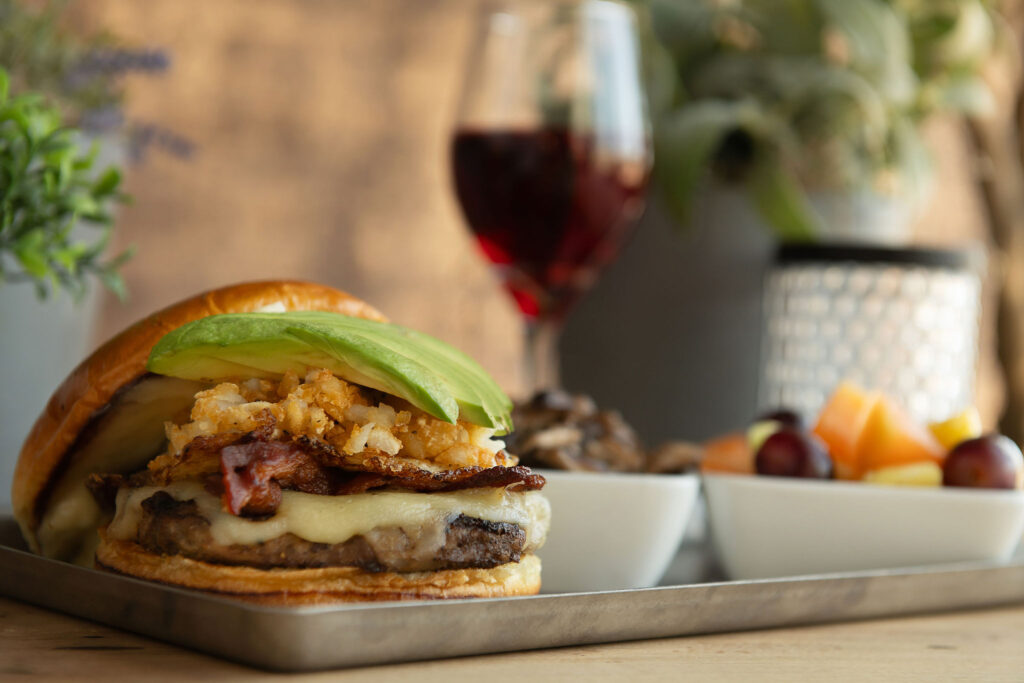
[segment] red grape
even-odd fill
[[[1021,488],[1024,484],[1024,455],[1015,443],[1003,435],[991,434],[966,440],[955,446],[946,458],[943,468],[943,485],[950,486],[1008,489]]]
[[[817,437],[790,427],[784,427],[767,437],[755,455],[755,468],[758,474],[774,476],[782,476],[827,479],[832,477],[833,464],[825,446]]]
[[[790,409],[781,408],[772,411],[766,412],[758,416],[754,422],[774,421],[785,427],[789,427],[796,430],[805,431],[807,427],[802,415],[795,411]]]

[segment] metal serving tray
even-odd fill
[[[42,558],[25,551],[16,526],[9,517],[0,517],[0,594],[254,666],[281,671],[305,671],[542,648],[799,625],[921,613],[1024,602],[1024,555],[1018,555],[1010,565],[965,564],[755,581],[709,582],[622,591],[544,595],[517,598],[375,604],[328,607],[282,608],[256,606],[96,571]],[[698,547],[680,561],[704,572],[706,551]]]

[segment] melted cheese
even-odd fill
[[[183,481],[164,487],[145,487],[118,491],[116,516],[108,528],[108,535],[119,540],[135,539],[141,514],[141,503],[158,491],[164,491],[179,501],[195,500],[201,514],[210,521],[210,532],[215,542],[225,545],[237,544],[254,545],[290,533],[308,541],[327,544],[342,543],[355,536],[368,534],[377,529],[400,528],[412,531],[443,525],[461,514],[488,521],[518,524],[526,533],[526,548],[537,548],[544,542],[549,524],[551,506],[539,491],[509,492],[502,488],[473,489],[446,493],[422,493],[399,491],[382,491],[340,496],[324,496],[284,490],[281,503],[274,517],[260,521],[235,516],[223,511],[220,499],[210,494],[197,482]]]

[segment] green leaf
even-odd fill
[[[946,108],[975,116],[985,116],[992,113],[996,106],[994,95],[986,83],[979,77],[972,74],[959,77],[953,79],[941,89],[941,104]]]
[[[97,259],[107,247],[111,234],[109,226],[103,226],[101,235],[91,244],[85,245],[86,250],[83,255],[83,260],[88,261],[93,261]]]
[[[37,278],[45,278],[51,275],[51,270],[45,253],[46,239],[44,232],[40,230],[33,230],[20,238],[14,245],[14,254],[26,272]]]
[[[118,269],[133,257],[136,251],[136,247],[133,245],[124,250],[113,259],[103,266],[108,269]]]
[[[45,300],[48,296],[49,291],[46,285],[45,281],[39,280],[34,281],[34,286],[37,298],[41,300]]]
[[[39,154],[46,155],[48,159],[51,154],[59,154],[65,152],[72,154],[78,153],[71,143],[66,133],[66,129],[57,128],[53,130],[44,137],[36,142]]]
[[[90,194],[79,191],[68,196],[67,201],[67,206],[75,213],[85,217],[94,217],[100,214],[100,205],[96,198]]]
[[[9,77],[6,71],[2,68],[0,68],[0,105],[4,104],[7,102],[9,91]]]
[[[998,31],[998,26],[986,3],[978,0],[958,0],[954,2],[928,2],[910,12],[911,28],[915,51],[915,60],[919,69],[928,72],[961,66],[973,66],[981,63],[992,54]]]
[[[92,168],[99,151],[98,143],[94,143],[89,146],[89,150],[83,155],[79,156],[76,160],[75,165],[76,170],[88,170]]]
[[[748,8],[752,22],[763,37],[764,47],[769,52],[785,55],[816,55],[820,49],[822,29],[822,18],[814,0],[785,0],[781,2],[757,2],[741,3]]]
[[[906,119],[895,122],[893,129],[892,143],[895,166],[898,172],[898,176],[903,185],[902,192],[914,202],[923,201],[931,192],[934,180],[932,160],[916,126]]]
[[[94,151],[83,154],[76,142],[81,136],[62,125],[59,111],[34,94],[9,96],[7,75],[0,72],[0,204],[0,265],[0,282],[29,281],[44,297],[51,289],[64,290],[79,297],[86,289],[89,278],[96,277],[119,295],[124,297],[124,284],[116,271],[131,254],[126,251],[102,266],[97,263],[109,240],[113,204],[125,201],[126,196],[119,192],[120,173],[115,167],[97,175],[91,168]],[[99,227],[91,240],[72,243],[72,227],[90,223]],[[0,20],[0,57],[3,52],[4,25]]]
[[[56,131],[59,125],[56,113],[52,111],[43,109],[29,109],[24,111],[24,127],[30,139],[40,141]]]
[[[653,29],[659,41],[676,61],[683,63],[688,61],[695,55],[712,48],[715,42],[713,29],[716,13],[703,2],[681,2],[677,0],[648,0]]]
[[[121,174],[118,169],[112,167],[107,169],[97,180],[92,187],[92,195],[99,197],[103,197],[111,194],[116,191],[122,179]]]
[[[888,3],[881,0],[817,0],[823,12],[832,24],[848,40],[851,68],[866,75],[890,102],[908,105],[913,99],[917,83],[916,75],[911,67],[912,53],[909,31],[903,15]]]
[[[53,252],[53,260],[60,266],[70,274],[74,275],[78,269],[78,265],[85,251],[84,246],[75,244],[62,249],[58,249]]]
[[[752,199],[760,214],[784,242],[805,242],[814,240],[819,231],[819,221],[798,182],[782,169],[774,159],[762,158],[753,167],[747,181],[747,187]]]
[[[699,184],[704,178],[711,160],[727,134],[737,129],[764,130],[764,115],[755,103],[705,100],[696,102],[680,109],[663,119],[658,127],[655,156],[658,174],[668,207],[678,222],[684,226],[688,223]]]
[[[68,188],[73,178],[73,170],[74,150],[70,148],[64,147],[50,153],[47,157],[47,161],[56,173],[56,191],[63,192]]]
[[[120,302],[125,302],[128,298],[127,288],[122,277],[117,271],[111,270],[101,270],[96,273],[101,281],[110,291],[116,295]]]
[[[675,68],[671,56],[665,48],[653,41],[646,45],[645,58],[647,95],[652,118],[659,118],[667,113],[676,99],[678,87]]]

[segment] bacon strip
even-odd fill
[[[282,487],[290,488],[323,495],[330,494],[333,488],[331,478],[326,469],[307,454],[290,443],[259,441],[254,441],[247,443],[239,443],[222,448],[220,455],[220,463],[224,487],[224,504],[233,515],[258,516],[272,514],[280,504]]]
[[[160,456],[151,461],[147,467],[148,476],[145,480],[152,485],[166,485],[176,480],[201,478],[211,474],[216,474],[220,469],[220,455],[223,449],[234,444],[255,441],[269,442],[272,437],[276,422],[269,410],[260,412],[258,428],[248,433],[230,432],[207,436],[200,436],[192,439],[178,456],[166,455]]]
[[[526,467],[499,467],[486,468],[475,467],[439,472],[429,472],[421,470],[407,471],[399,475],[389,475],[369,472],[360,474],[336,488],[333,495],[360,493],[377,488],[388,487],[420,492],[447,492],[472,488],[511,487],[522,490],[537,490],[543,487],[545,480],[541,475],[533,473]]]
[[[365,464],[369,471],[349,472],[339,470],[322,463],[323,447],[302,441],[288,442],[251,441],[235,443],[222,449],[220,459],[224,490],[223,497],[226,508],[235,515],[258,516],[273,514],[280,503],[282,488],[323,495],[348,495],[386,487],[421,492],[440,492],[489,487],[512,487],[522,490],[535,490],[543,487],[545,480],[525,467],[475,467],[435,472],[418,469],[396,471],[386,467],[381,461],[371,458]]]
[[[92,475],[87,484],[95,497],[104,507],[112,509],[117,490],[123,486],[165,485],[182,478],[202,478],[211,492],[222,496],[224,505],[232,514],[251,517],[271,515],[278,509],[284,489],[323,495],[349,495],[384,488],[423,492],[447,492],[473,488],[506,487],[522,490],[539,490],[545,485],[545,478],[521,466],[470,467],[453,470],[432,471],[371,456],[364,459],[356,470],[329,446],[303,438],[286,442],[268,440],[268,433],[251,432],[213,437],[198,437],[189,444],[180,460],[152,465],[146,470],[127,477],[120,475]]]

